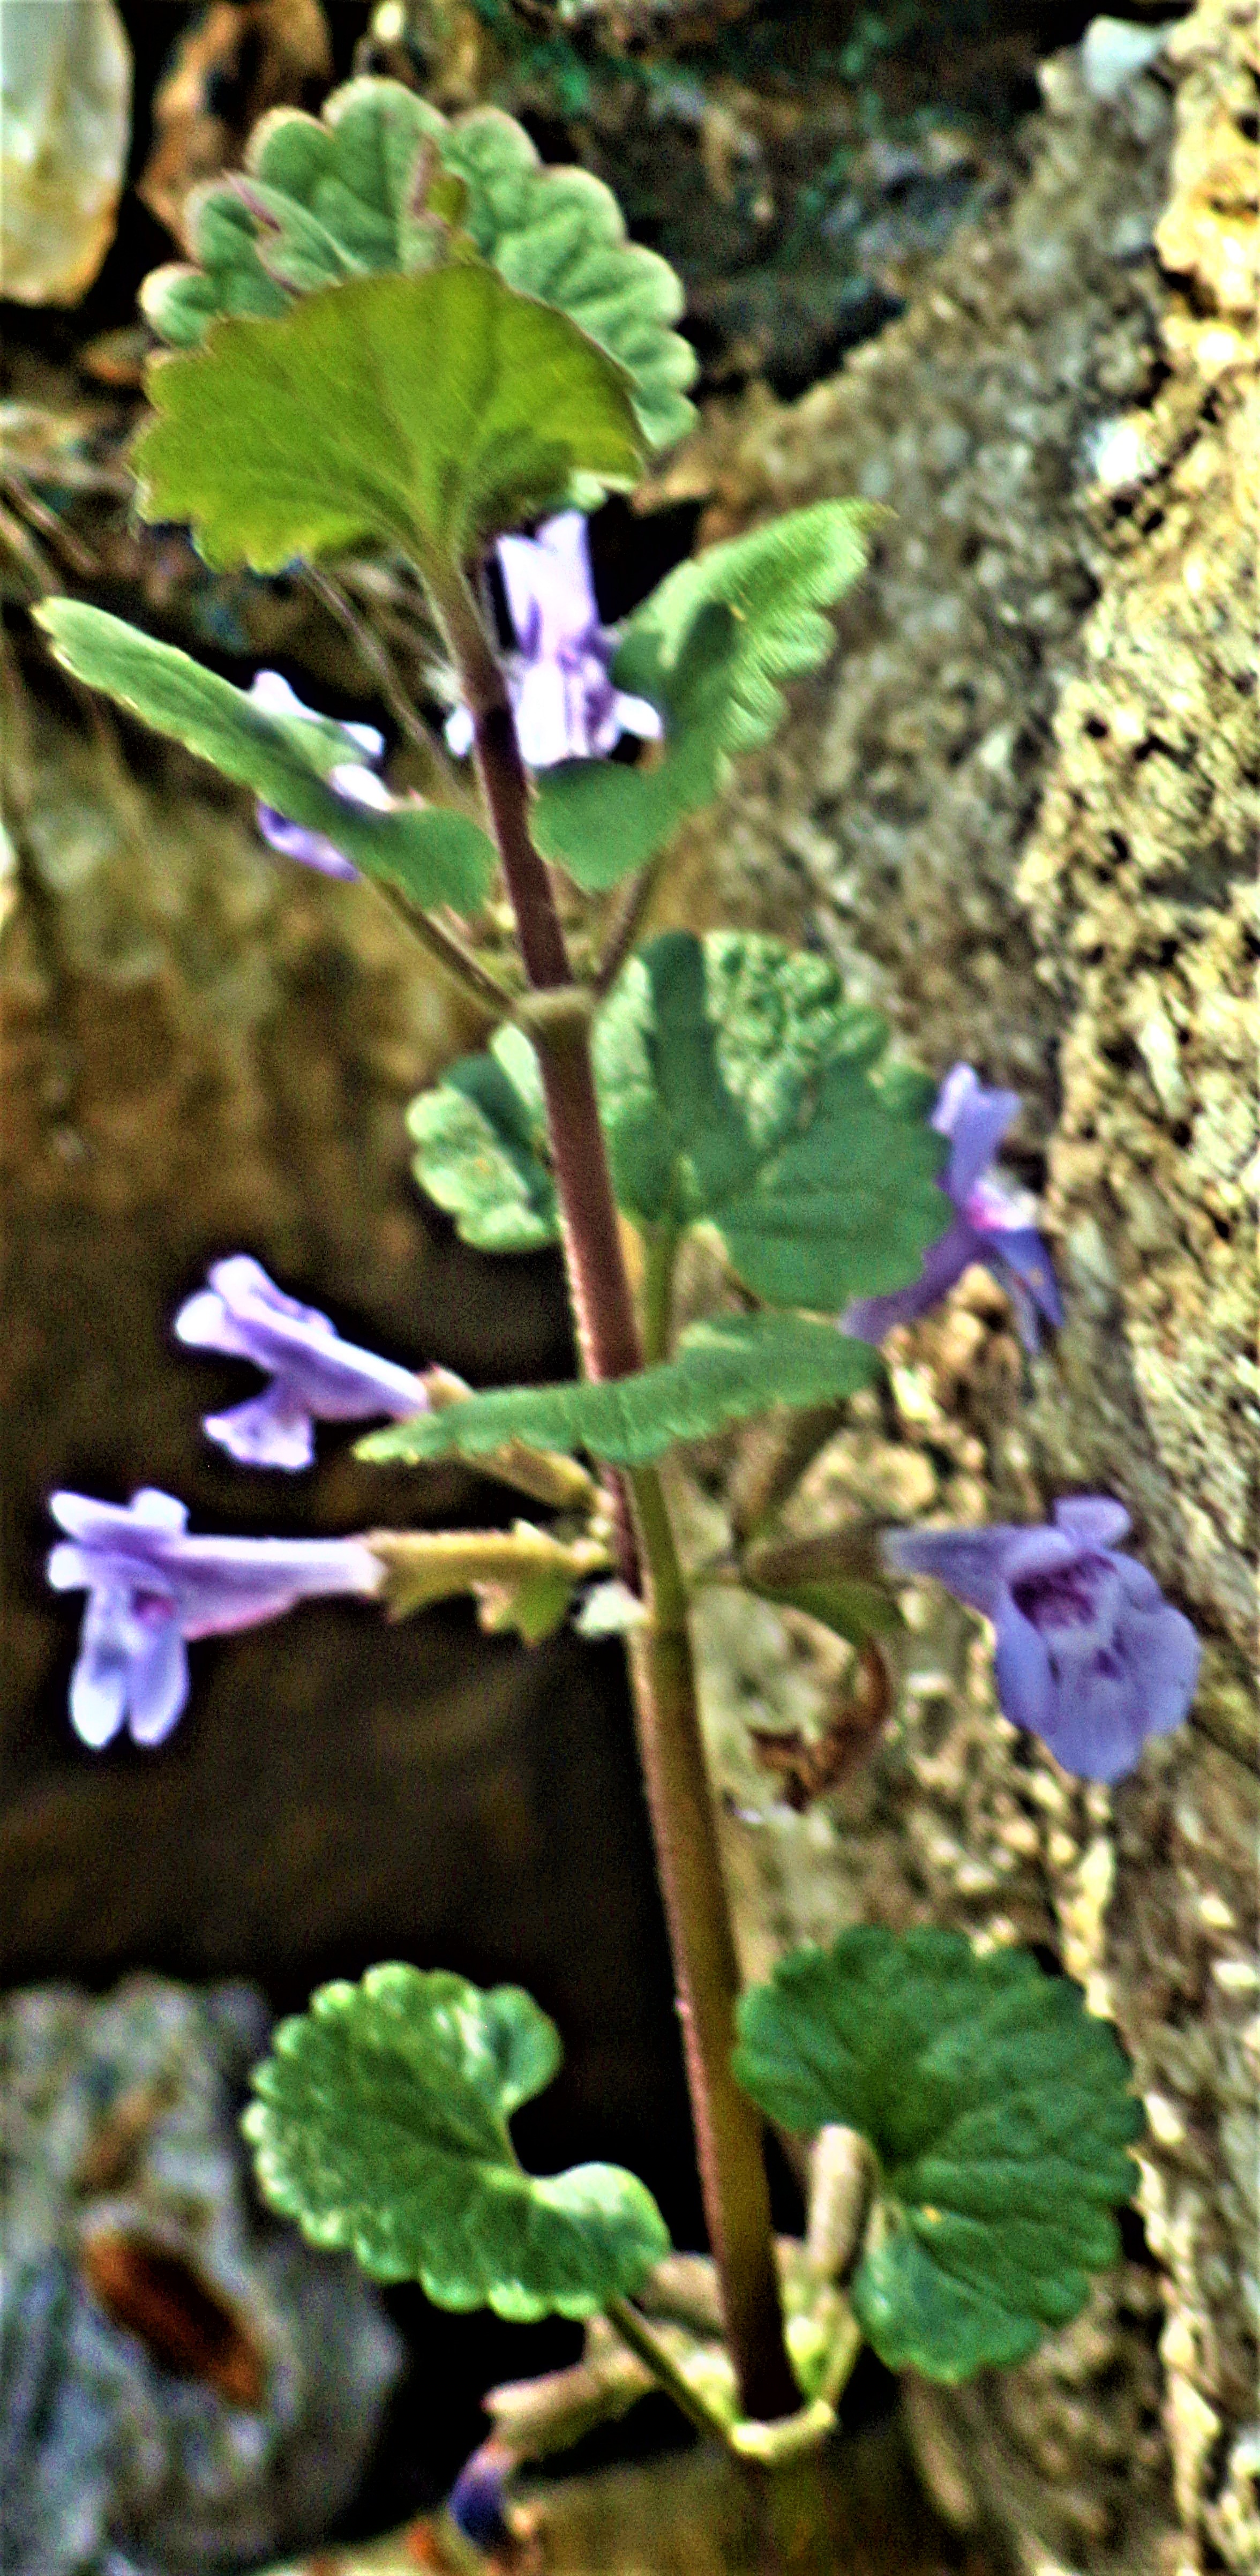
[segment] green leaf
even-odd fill
[[[488,1052],[461,1060],[448,1068],[441,1084],[419,1095],[408,1108],[407,1125],[418,1150],[414,1162],[415,1176],[435,1203],[455,1219],[460,1238],[482,1250],[505,1253],[533,1251],[558,1239],[556,1195],[548,1167],[545,1106],[535,1053],[524,1033],[510,1026],[498,1032]]]
[[[757,1597],[802,1611],[856,1646],[905,1627],[900,1607],[883,1578],[879,1555],[879,1522],[848,1522],[808,1539],[782,1538],[756,1541],[742,1553],[739,1580]]]
[[[264,2196],[317,2246],[352,2250],[366,2271],[382,2281],[418,2280],[435,2304],[464,2311],[487,2303],[504,2317],[525,2322],[551,2313],[580,2318],[633,2291],[669,2249],[668,2233],[647,2188],[620,2167],[591,2163],[545,2179],[527,2175],[516,2160],[506,2124],[510,2115],[552,2081],[562,2055],[555,2027],[525,1992],[513,1986],[482,1990],[457,1975],[392,1963],[371,1969],[357,1986],[339,1981],[316,1991],[306,2014],[283,2021],[253,2082],[259,2098],[244,2118]]]
[[[454,265],[411,278],[371,276],[304,299],[278,320],[229,319],[213,325],[202,352],[161,357],[149,369],[148,390],[158,418],[142,431],[133,451],[145,517],[188,521],[209,564],[275,573],[296,557],[326,555],[371,538],[401,547],[434,576],[475,555],[485,539],[562,499],[578,468],[613,486],[637,480],[644,452],[625,377],[564,315],[514,292],[488,267]]]
[[[854,1296],[878,1293],[916,1277],[926,1247],[946,1230],[954,1211],[934,1181],[944,1148],[922,1118],[895,1102],[874,1076],[888,1033],[878,1014],[845,1005],[833,970],[773,942],[726,934],[702,943],[690,933],[669,933],[650,944],[630,966],[597,1034],[597,1064],[618,1204],[642,1224],[715,1225],[736,1273],[756,1295],[772,1303],[838,1311]]]
[[[786,710],[780,683],[819,667],[833,649],[834,634],[825,614],[866,567],[868,531],[885,514],[865,502],[819,502],[678,565],[629,621],[613,670],[618,685],[653,702],[664,719],[666,752],[656,764],[633,768],[596,761],[561,763],[539,782],[534,821],[541,847],[583,886],[595,891],[614,884],[664,846],[685,816],[712,801],[730,757],[770,738]]]
[[[878,1374],[879,1360],[868,1345],[842,1337],[833,1327],[791,1316],[726,1317],[690,1328],[675,1359],[620,1380],[495,1390],[377,1433],[358,1444],[356,1455],[369,1461],[419,1463],[452,1455],[483,1457],[512,1439],[564,1451],[585,1450],[598,1459],[621,1465],[645,1464],[679,1441],[696,1440],[776,1404],[801,1405],[852,1394]]]
[[[1110,2026],[1090,2016],[1075,1984],[1044,1975],[1028,1952],[1001,1948],[981,1957],[957,1934],[858,1927],[842,1932],[827,1952],[808,1944],[784,1959],[771,1982],[746,1994],[738,2009],[737,2079],[770,2118],[801,2134],[833,2122],[861,2132],[879,2161],[879,2203],[851,2294],[857,2320],[884,2363],[953,2382],[988,2366],[1011,2367],[1084,2306],[1091,2274],[1115,2261],[1120,2246],[1112,2208],[1130,2198],[1135,2174],[1127,2148],[1142,2133],[1142,2115],[1128,2088],[1128,2067]]]
[[[851,1580],[815,1581],[780,1587],[752,1580],[746,1569],[740,1574],[744,1587],[760,1599],[805,1613],[851,1644],[861,1646],[870,1639],[895,1632],[906,1625],[897,1602],[876,1584]]]
[[[212,183],[195,194],[186,218],[197,266],[166,266],[145,281],[142,307],[155,330],[177,347],[196,346],[215,315],[281,313],[292,296],[368,273],[424,271],[455,249],[442,180],[425,183],[425,155],[464,186],[457,221],[471,246],[515,287],[568,315],[630,375],[639,427],[652,447],[680,438],[696,416],[684,392],[696,372],[694,353],[673,327],[683,310],[683,290],[661,257],[630,242],[613,193],[583,169],[543,167],[524,128],[495,108],[478,108],[451,121],[399,83],[366,78],[350,82],[327,99],[320,120],[289,110],[267,115],[250,137],[244,176]]]
[[[473,821],[447,808],[403,805],[391,812],[357,806],[324,783],[336,765],[362,761],[362,750],[344,728],[327,719],[297,719],[265,713],[250,697],[182,652],[83,602],[53,598],[34,610],[60,664],[85,685],[101,690],[157,731],[176,739],[299,825],[323,833],[364,873],[398,883],[423,907],[446,901],[467,910],[481,903],[493,879],[497,859],[489,839]]]
[[[632,960],[597,1021],[594,1045],[596,1079],[618,1205],[641,1225],[710,1223],[720,1231],[733,1266],[753,1292],[773,1303],[838,1311],[849,1298],[903,1285],[917,1274],[924,1248],[945,1230],[954,1212],[933,1181],[945,1148],[926,1122],[935,1086],[882,1061],[887,1027],[875,1012],[847,1005],[831,964],[758,935],[668,933]],[[534,1051],[519,1032],[505,1032],[487,1055],[466,1060],[413,1106],[409,1120],[420,1147],[416,1175],[472,1243],[489,1250],[530,1250],[558,1232],[541,1088]]]

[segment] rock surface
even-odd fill
[[[912,1594],[902,1714],[867,1776],[823,1811],[788,1823],[749,1760],[743,1716],[821,1711],[834,1678],[806,1636],[761,1607],[710,1594],[703,1624],[714,1756],[732,1805],[766,1821],[728,1828],[750,1963],[847,1918],[943,1921],[1043,1945],[1116,2017],[1148,2109],[1140,2194],[1147,2243],[1034,2365],[955,2400],[918,2390],[910,2414],[1034,2568],[1149,2572],[1260,2566],[1253,2345],[1256,1727],[1247,1674],[1256,1381],[1242,1346],[1255,1306],[1244,1180],[1256,1133],[1244,979],[1255,947],[1254,456],[1255,44],[1251,14],[1232,0],[1204,0],[1150,66],[1100,97],[1089,50],[1050,63],[1023,186],[946,254],[909,313],[798,405],[733,415],[675,475],[708,490],[711,533],[822,494],[859,491],[896,509],[872,576],[843,612],[839,669],[690,842],[691,879],[667,898],[687,918],[740,917],[821,941],[937,1072],[959,1056],[1024,1093],[1023,1176],[1042,1185],[1069,1321],[1021,1391],[1021,1357],[992,1283],[972,1273],[939,1317],[895,1338],[889,1400],[862,1399],[798,1492],[788,1517],[803,1534],[860,1507],[960,1521],[1039,1517],[1056,1491],[1106,1489],[1129,1503],[1139,1551],[1202,1629],[1208,1653],[1195,1717],[1113,1795],[1072,1784],[994,1714],[985,1644],[937,1595]],[[719,1504],[692,1492],[697,1535],[720,1536]]]
[[[376,2293],[349,2259],[316,2255],[257,2209],[236,2124],[248,2070],[265,2047],[270,2017],[256,1992],[241,1986],[195,1990],[136,1976],[102,2000],[62,1987],[29,1988],[0,2005],[4,2122],[0,2176],[6,2224],[0,2294],[3,2414],[0,2555],[8,2576],[165,2576],[254,2564],[262,2554],[317,2539],[353,2492],[403,2361],[403,2346]]]

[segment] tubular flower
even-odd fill
[[[574,509],[544,522],[535,538],[507,537],[498,541],[497,554],[519,651],[507,658],[506,671],[522,759],[538,770],[569,759],[605,756],[624,732],[652,740],[661,734],[661,719],[648,701],[617,690],[610,675],[618,638],[600,624],[592,581],[585,516]],[[460,705],[445,726],[448,748],[460,757],[472,749],[473,729],[469,711]]]
[[[270,1375],[272,1382],[262,1395],[202,1421],[206,1435],[242,1464],[295,1471],[310,1465],[314,1454],[313,1422],[361,1420],[384,1414],[401,1421],[429,1408],[423,1382],[409,1370],[339,1338],[328,1316],[283,1294],[256,1261],[243,1253],[216,1263],[208,1273],[208,1286],[188,1299],[175,1317],[174,1332],[181,1343],[246,1359]]]
[[[70,1692],[70,1717],[77,1735],[93,1749],[105,1746],[126,1725],[137,1744],[158,1745],[171,1732],[187,1700],[189,1683],[185,1640],[242,1629],[281,1615],[306,1597],[375,1594],[382,1580],[382,1567],[366,1546],[356,1539],[310,1541],[188,1536],[186,1506],[162,1491],[145,1487],[124,1508],[65,1491],[52,1494],[49,1511],[70,1542],[55,1545],[47,1561],[47,1580],[57,1590],[85,1589],[89,1595]]]
[[[1094,1496],[1062,1501],[1054,1506],[1053,1526],[998,1525],[972,1530],[900,1530],[883,1535],[884,1562],[896,1575],[931,1576],[991,1621],[995,1631],[995,1677],[1000,1704],[1010,1721],[1041,1738],[1065,1769],[1085,1779],[1116,1782],[1134,1769],[1147,1738],[1175,1729],[1186,1716],[1194,1695],[1201,1650],[1191,1622],[1166,1602],[1152,1574],[1114,1545],[1131,1527],[1125,1507],[1109,1497]]]
[[[266,842],[278,852],[330,876],[354,880],[361,873],[327,835],[292,822],[274,808],[260,801],[256,807],[256,820]],[[345,802],[382,811],[391,810],[395,801],[374,769],[385,751],[384,736],[372,725],[348,722],[342,728],[367,754],[366,762],[345,762],[331,770],[327,783]],[[316,721],[315,712],[306,706],[280,674],[266,669],[256,675],[248,695],[264,714],[300,721]]]
[[[950,1141],[950,1158],[941,1182],[958,1212],[951,1227],[926,1253],[920,1278],[902,1290],[854,1302],[840,1321],[844,1333],[878,1343],[895,1324],[915,1321],[934,1307],[973,1262],[987,1266],[1011,1298],[1021,1339],[1031,1352],[1039,1347],[1038,1311],[1055,1328],[1063,1322],[1062,1308],[1047,1248],[1036,1227],[1036,1202],[1001,1175],[992,1158],[1021,1105],[1018,1093],[984,1088],[970,1065],[956,1064],[942,1083],[930,1124]]]

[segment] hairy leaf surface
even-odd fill
[[[861,2132],[879,2160],[879,2206],[853,2286],[853,2311],[886,2365],[956,2382],[987,2366],[1010,2367],[1081,2310],[1094,2272],[1115,2261],[1120,2246],[1112,2208],[1131,2197],[1135,2172],[1127,2149],[1142,2131],[1142,2115],[1128,2088],[1128,2066],[1110,2027],[1088,2014],[1077,1986],[1045,1975],[1027,1952],[1002,1948],[981,1957],[957,1934],[920,1929],[899,1937],[879,1927],[844,1930],[826,1952],[808,1944],[782,1960],[771,1982],[747,1993],[738,2008],[737,2078],[770,2118],[801,2134],[834,2122]]]
[[[679,438],[695,417],[684,390],[695,376],[695,355],[674,328],[684,306],[680,283],[663,258],[630,242],[612,192],[583,169],[543,167],[525,129],[498,109],[483,106],[451,120],[397,82],[362,77],[332,94],[318,119],[286,109],[265,117],[250,138],[244,174],[198,191],[188,217],[196,264],[161,268],[146,281],[142,304],[153,327],[176,347],[197,346],[213,317],[230,314],[278,316],[294,296],[374,272],[415,274],[470,248],[518,289],[567,314],[628,373],[641,432],[653,447]],[[429,168],[457,180],[464,199],[453,222]]]
[[[546,2179],[528,2175],[516,2159],[506,2124],[512,2113],[552,2081],[562,2056],[555,2027],[526,1993],[515,1986],[481,1990],[458,1975],[390,1963],[373,1969],[356,1985],[338,1981],[316,1991],[306,2014],[281,2022],[254,2084],[258,2099],[244,2119],[267,2200],[321,2247],[350,2249],[367,2272],[384,2281],[418,2280],[434,2303],[461,2311],[488,2304],[504,2317],[525,2322],[552,2312],[580,2318],[633,2291],[669,2249],[668,2233],[647,2188],[622,2168],[592,2163]]]
[[[886,1045],[886,1026],[875,1013],[846,1005],[833,972],[774,943],[724,935],[704,943],[688,933],[667,933],[632,962],[598,1032],[597,1051],[618,1205],[644,1225],[710,1223],[719,1231],[735,1272],[755,1294],[773,1303],[835,1311],[875,1280],[900,1285],[917,1273],[924,1247],[944,1231],[952,1210],[934,1183],[942,1146],[920,1117],[895,1104],[872,1077]]]
[[[618,1205],[641,1226],[713,1224],[721,1234],[733,1267],[754,1293],[773,1303],[837,1311],[851,1296],[878,1293],[916,1276],[924,1248],[945,1230],[953,1211],[933,1180],[944,1149],[926,1122],[935,1088],[920,1076],[882,1064],[887,1028],[877,1014],[845,1004],[839,977],[828,963],[756,935],[668,933],[633,959],[598,1019],[594,1045],[596,1078]],[[525,1039],[512,1032],[486,1056],[466,1060],[412,1108],[419,1180],[454,1217],[464,1238],[486,1249],[527,1249],[555,1237],[556,1221],[536,1060]]]
[[[639,1465],[656,1458],[676,1442],[695,1440],[776,1404],[801,1405],[852,1394],[878,1374],[879,1359],[869,1346],[842,1336],[832,1327],[793,1316],[724,1317],[689,1329],[674,1359],[620,1380],[495,1390],[377,1433],[357,1445],[356,1456],[375,1462],[419,1463],[452,1455],[483,1457],[512,1439],[567,1452],[579,1450],[616,1465]]]
[[[264,712],[250,697],[179,650],[84,602],[48,600],[33,612],[51,639],[56,659],[82,683],[101,690],[156,730],[182,743],[294,822],[324,834],[364,873],[398,883],[421,906],[447,902],[468,909],[480,903],[492,882],[497,860],[489,838],[470,818],[436,806],[401,807],[392,812],[359,807],[325,784],[330,772],[340,764],[361,762],[362,750],[340,725],[323,718],[296,719]]]
[[[147,518],[187,520],[208,563],[275,573],[297,557],[329,554],[369,539],[396,545],[434,574],[471,558],[487,538],[562,499],[578,468],[614,485],[636,480],[644,452],[623,372],[561,313],[512,291],[492,269],[478,265],[444,267],[414,278],[372,277],[302,299],[277,321],[227,320],[214,325],[201,352],[157,359],[147,381],[157,418],[142,431],[133,452]]]
[[[525,1034],[510,1026],[498,1033],[487,1052],[455,1062],[439,1085],[419,1095],[408,1108],[407,1127],[418,1149],[414,1165],[417,1179],[438,1205],[454,1218],[462,1239],[480,1249],[498,1253],[531,1252],[558,1238],[556,1195],[548,1164],[545,1107],[536,1056]]]
[[[536,831],[545,851],[587,889],[608,888],[663,847],[684,817],[712,800],[730,757],[770,738],[786,710],[781,683],[818,668],[833,648],[834,634],[824,612],[852,585],[868,561],[868,534],[883,513],[863,502],[822,502],[786,515],[676,567],[629,621],[614,667],[616,684],[656,704],[664,720],[665,755],[630,771],[599,761],[575,761],[550,769],[540,782],[535,809]]]

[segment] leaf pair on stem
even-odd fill
[[[961,1935],[853,1928],[825,1951],[806,1946],[741,2000],[736,2075],[766,2114],[798,2138],[837,2124],[858,2133],[872,2157],[876,2188],[848,2296],[859,2328],[888,2366],[951,2381],[1025,2358],[1046,2331],[1078,2313],[1093,2272],[1114,2260],[1119,2246],[1111,2207],[1131,2191],[1130,2146],[1142,2126],[1113,2033],[1085,2011],[1079,1990],[1015,1949],[976,1956]],[[513,2154],[506,2121],[555,2076],[561,2057],[555,2028],[520,1989],[479,1990],[456,1976],[392,1965],[320,1991],[306,2015],[281,2025],[246,2122],[266,2195],[317,2243],[349,2248],[379,2280],[418,2279],[437,2304],[461,2309],[487,2302],[505,2317],[588,2316],[640,2291],[670,2242],[651,2196],[627,2173],[597,2164],[544,2180],[525,2175]],[[817,2393],[807,2368],[801,2403]]]

